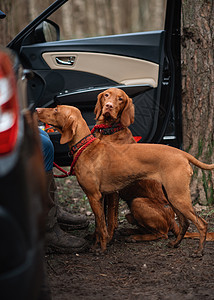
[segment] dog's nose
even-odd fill
[[[41,113],[42,108],[41,110],[41,108],[36,108],[34,109],[38,112],[36,113]]]
[[[111,109],[113,109],[113,104],[110,102],[109,102],[105,104],[106,108]]]

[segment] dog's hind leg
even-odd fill
[[[126,237],[126,242],[139,242],[150,241],[154,241],[160,239],[168,239],[168,235],[167,234],[157,233],[154,233],[150,234],[140,234],[130,235],[127,239]]]
[[[168,245],[170,247],[174,247],[174,248],[178,246],[182,240],[189,226],[189,222],[188,221],[180,211],[176,209],[173,205],[171,205],[178,218],[179,226],[179,232],[177,234],[176,239],[175,241],[171,241]]]
[[[188,227],[188,223],[186,220],[191,221],[196,227],[198,231],[200,236],[199,243],[199,249],[195,252],[195,256],[202,256],[203,252],[204,245],[206,240],[207,224],[205,220],[200,217],[196,215],[192,205],[191,196],[189,187],[192,174],[192,170],[189,163],[185,163],[185,164],[181,161],[179,166],[175,169],[169,169],[169,172],[165,172],[163,177],[163,185],[166,191],[169,201],[174,208],[178,215],[179,220],[181,227],[178,236],[176,240],[173,244],[174,247],[178,245],[181,241]]]
[[[174,248],[175,247],[180,243],[184,236],[188,227],[188,223],[187,220],[191,221],[196,227],[199,232],[200,237],[198,250],[196,251],[194,255],[197,256],[202,256],[203,252],[204,244],[205,246],[207,227],[207,222],[200,217],[196,215],[191,203],[190,193],[188,192],[187,192],[182,195],[175,197],[170,197],[170,194],[169,197],[169,201],[170,201],[177,212],[179,220],[179,223],[181,223],[181,226],[179,234],[176,240],[173,244]]]

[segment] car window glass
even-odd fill
[[[96,0],[70,0],[48,18],[60,26],[60,40],[83,38],[88,37],[119,34],[137,32],[160,30],[164,28],[166,4],[167,0]],[[1,23],[2,29],[6,34],[1,40],[2,44],[6,44],[48,7],[54,1],[50,0],[35,0],[29,1],[29,5],[25,5],[26,0],[20,0],[15,2],[6,12],[7,16]],[[12,18],[14,22],[10,22]]]
[[[60,28],[60,32],[61,40],[98,36],[119,34],[126,33],[146,31],[160,30],[164,29],[165,14],[166,4],[166,0],[114,0],[106,1],[84,0],[73,0],[66,3],[48,18],[50,19],[58,24]]]

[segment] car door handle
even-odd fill
[[[68,65],[72,66],[74,64],[75,60],[75,56],[70,56],[68,57],[57,57],[55,58],[57,63],[57,64],[64,65]]]

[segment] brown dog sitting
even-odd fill
[[[152,144],[133,144],[117,145],[112,143],[108,143],[94,138],[91,134],[90,130],[78,109],[71,106],[60,105],[55,108],[38,108],[37,111],[39,120],[53,126],[62,134],[60,141],[61,145],[67,143],[73,155],[73,167],[78,181],[88,198],[95,216],[96,228],[96,245],[100,242],[101,250],[105,251],[109,240],[109,236],[107,231],[104,212],[101,199],[103,195],[122,190],[137,181],[144,179],[153,180],[157,181],[164,186],[169,201],[178,217],[180,228],[177,239],[169,244],[175,248],[180,243],[184,236],[189,225],[188,219],[195,225],[200,234],[199,247],[196,255],[202,255],[203,250],[206,239],[207,226],[207,222],[200,217],[196,215],[192,205],[189,187],[191,177],[193,173],[190,163],[198,167],[206,170],[210,170],[214,169],[214,164],[209,165],[201,162],[188,153],[175,148],[164,145]],[[121,99],[121,106],[125,107],[125,100]]]
[[[179,232],[179,228],[175,220],[175,215],[164,194],[160,183],[153,180],[143,180],[132,185],[120,192],[122,199],[126,201],[131,211],[132,212],[125,216],[129,223],[140,227],[139,230],[130,229],[125,232],[132,234],[129,240],[140,241],[144,241],[155,240],[161,238],[168,238],[168,232],[171,231],[177,236]],[[98,97],[94,112],[95,112],[97,122],[95,128],[95,136],[104,141],[119,144],[129,144],[136,143],[131,132],[128,128],[134,121],[134,106],[131,99],[128,96],[123,90],[115,88],[111,88],[99,94]],[[107,195],[107,200],[108,208],[107,212],[108,232],[111,239],[117,224],[117,212],[119,197],[118,193],[111,195]],[[121,106],[122,101],[126,104]]]
[[[128,229],[122,232],[129,235],[129,241],[148,241],[163,238],[168,238],[168,232],[172,232],[176,237],[180,229],[175,221],[175,214],[170,205],[163,192],[162,186],[159,182],[151,180],[143,180],[133,184],[127,188],[120,192],[120,196],[127,202],[131,213],[126,215],[126,219],[130,224],[139,226],[139,229]],[[94,130],[96,137],[104,141],[119,144],[131,144],[136,142],[131,132],[128,128],[134,121],[134,106],[131,99],[128,96],[123,90],[115,88],[111,88],[99,94],[97,100],[94,112],[95,112],[97,122]],[[108,213],[107,211],[108,228],[108,232],[111,238],[117,225],[117,213],[119,197],[119,194],[107,195]],[[199,234],[197,232],[191,233],[186,231],[185,238],[199,238]],[[208,241],[214,241],[214,232],[208,232],[206,239]],[[120,106],[122,98],[125,102],[125,106]]]

